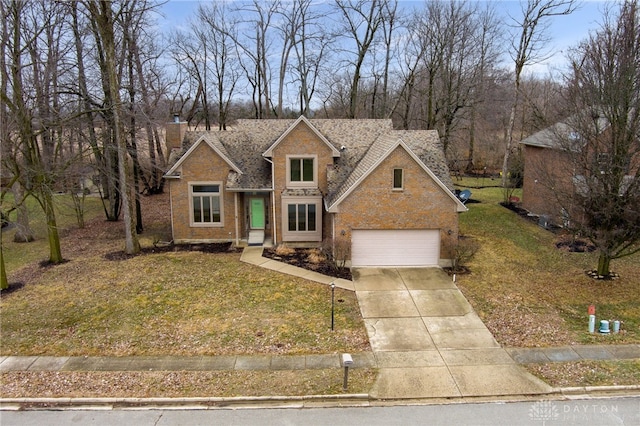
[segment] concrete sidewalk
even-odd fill
[[[150,356],[102,357],[0,356],[0,372],[19,371],[202,371],[255,370],[289,370],[342,368],[339,354],[317,354],[315,355],[248,355],[216,356]],[[506,353],[518,364],[546,363],[593,360],[617,360],[640,359],[640,345],[603,345],[601,346],[575,346],[544,348],[505,348]],[[388,368],[392,357],[404,358],[403,366],[423,366],[429,362],[429,354],[388,354],[368,352],[352,353],[355,368]]]

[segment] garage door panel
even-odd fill
[[[357,266],[433,266],[438,265],[439,258],[440,238],[439,230],[354,230],[352,234],[352,265]]]

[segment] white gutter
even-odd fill
[[[277,219],[275,216],[275,184],[274,167],[274,163],[268,157],[264,157],[266,161],[267,161],[271,164],[272,184],[271,191],[272,197],[271,195],[272,203],[272,224],[273,230],[272,234],[273,242],[273,246],[277,245]]]

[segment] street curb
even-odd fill
[[[595,386],[573,387],[556,388],[556,391],[567,396],[583,395],[602,394],[631,394],[640,395],[640,385],[620,385],[618,386]]]
[[[12,411],[48,409],[52,410],[75,409],[108,410],[113,409],[169,409],[173,408],[177,409],[254,408],[295,408],[328,406],[339,407],[368,406],[370,398],[368,394],[342,394],[338,395],[277,396],[239,397],[201,397],[179,398],[79,398],[0,398],[0,411]]]
[[[536,400],[545,399],[574,399],[578,397],[604,397],[613,395],[635,397],[640,395],[640,385],[559,387],[547,393],[532,395],[513,395],[449,398],[438,398],[376,399],[367,394],[316,395],[296,396],[221,397],[154,398],[0,398],[0,411],[53,410],[111,410],[116,409],[143,410],[164,409],[162,410],[181,409],[202,410],[213,409],[284,408],[358,407],[433,404],[454,404],[464,402],[478,402]]]

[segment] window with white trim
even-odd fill
[[[403,188],[403,169],[399,168],[394,168],[393,171],[393,190],[402,190]]]
[[[287,156],[287,186],[292,187],[317,187],[317,156]]]
[[[190,183],[191,224],[195,226],[222,226],[223,217],[221,189],[222,185],[219,183]]]
[[[283,208],[282,223],[283,241],[322,241],[322,197],[317,197],[283,196],[282,201],[282,210]]]

